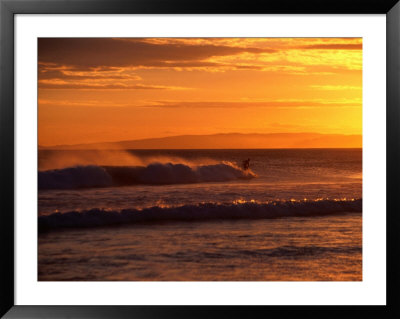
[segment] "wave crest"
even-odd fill
[[[327,215],[362,211],[362,199],[348,200],[330,200],[285,201],[278,201],[263,203],[252,202],[223,204],[219,203],[205,203],[194,205],[185,205],[177,207],[161,207],[157,206],[140,210],[138,209],[126,209],[118,211],[110,211],[98,208],[93,209],[80,212],[55,213],[47,216],[40,216],[38,220],[39,227],[39,231],[69,227],[91,227],[124,224],[131,224],[147,222],[174,221],[188,221],[224,219],[265,219],[285,217],[314,216],[322,216]]]
[[[94,165],[84,166],[79,166],[38,172],[38,183],[39,189],[70,189],[132,185],[142,184],[149,185],[184,184],[191,183],[216,182],[229,181],[239,179],[250,179],[257,176],[250,170],[243,170],[230,162],[225,162],[217,164],[190,166],[185,164],[163,163],[152,163],[146,166],[98,166]]]

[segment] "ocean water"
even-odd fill
[[[38,248],[38,280],[93,280],[216,281],[255,280],[259,281],[280,280],[362,280],[362,149],[293,149],[289,150],[135,150],[113,151],[39,151],[38,194],[39,227]],[[241,169],[242,161],[250,157],[250,170]]]

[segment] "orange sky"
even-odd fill
[[[352,134],[362,134],[362,39],[358,38],[133,38],[125,39],[96,38],[43,38],[38,40],[39,50],[39,145],[73,144],[137,139],[189,134],[306,132]]]

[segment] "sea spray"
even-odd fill
[[[224,162],[216,164],[200,165],[195,165],[167,163],[160,163],[156,162],[145,166],[98,166],[94,165],[69,167],[68,168],[44,171],[38,171],[38,183],[39,189],[73,189],[103,187],[134,185],[158,185],[181,184],[230,181],[240,179],[250,179],[257,176],[250,170],[243,170],[237,166],[229,162]]]

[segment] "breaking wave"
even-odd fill
[[[228,162],[216,164],[191,166],[185,164],[163,163],[152,163],[146,166],[98,166],[94,165],[84,166],[79,166],[38,172],[38,183],[39,189],[70,189],[121,186],[142,184],[143,185],[157,185],[180,184],[229,181],[239,179],[250,179],[257,176],[250,170],[245,171],[233,164]]]
[[[327,200],[281,201],[276,201],[263,203],[251,202],[228,203],[224,204],[218,203],[203,203],[195,205],[186,205],[175,207],[162,207],[158,206],[142,209],[126,209],[118,211],[111,211],[98,208],[79,212],[75,211],[64,213],[54,213],[50,215],[40,216],[38,220],[39,231],[43,231],[62,228],[94,227],[148,222],[153,223],[165,221],[203,221],[221,219],[267,219],[285,217],[316,216],[320,216],[362,211],[362,199],[342,200]]]

